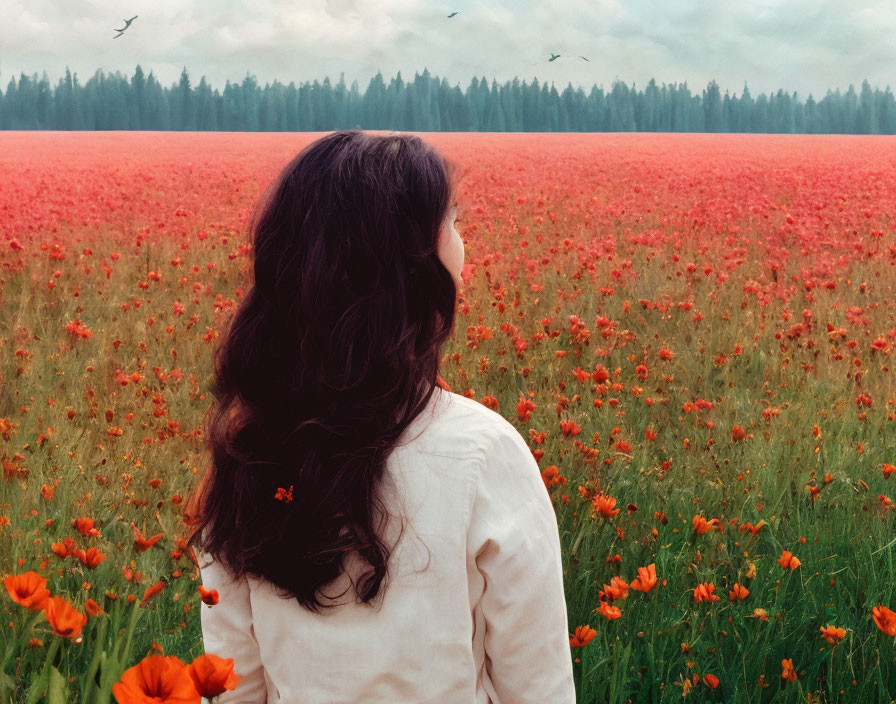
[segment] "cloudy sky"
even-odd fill
[[[248,71],[261,83],[322,80],[328,75],[334,84],[344,71],[347,86],[357,79],[361,93],[379,69],[387,82],[400,70],[405,81],[424,70],[466,90],[473,76],[489,79],[553,82],[559,93],[569,83],[588,92],[593,84],[609,89],[617,78],[641,90],[652,77],[658,85],[685,82],[697,94],[714,78],[723,93],[741,95],[746,81],[753,97],[782,89],[804,101],[810,92],[817,101],[830,89],[845,92],[851,82],[858,92],[865,77],[873,87],[896,89],[896,2],[851,0],[251,0],[0,0],[0,87],[4,92],[12,76],[46,72],[53,86],[69,67],[82,84],[99,68],[132,76],[137,63],[166,85],[176,82],[185,65],[195,86],[203,74],[213,87],[223,90],[226,81],[241,81]],[[113,28],[124,26],[123,17],[139,16],[121,38],[113,39]],[[561,57],[549,63],[552,51]]]

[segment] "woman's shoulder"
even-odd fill
[[[514,426],[500,413],[475,400],[453,392],[443,391],[449,398],[449,402],[455,409],[454,415],[468,418],[486,427],[490,427],[505,432],[509,431],[518,432]]]
[[[526,444],[518,430],[500,413],[471,398],[453,392],[442,390],[440,399],[436,404],[436,412],[433,419],[430,444],[438,444],[444,449],[450,447],[467,454],[489,455],[494,451],[495,443],[509,440],[518,444]]]

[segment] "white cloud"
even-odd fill
[[[338,78],[344,71],[347,84],[357,79],[362,92],[378,69],[388,81],[400,70],[405,81],[424,69],[466,89],[472,78],[553,82],[560,92],[570,83],[589,91],[593,84],[609,89],[616,78],[642,89],[652,77],[661,85],[686,81],[693,92],[700,92],[712,78],[725,90],[740,96],[746,81],[753,95],[783,90],[818,99],[829,89],[859,88],[864,77],[882,89],[889,83],[896,26],[896,6],[888,1],[860,2],[845,0],[677,0],[668,3],[651,0],[437,0],[255,0],[251,3],[232,0],[157,0],[146,8],[110,0],[67,3],[51,0],[0,0],[1,89],[13,75],[47,72],[53,85],[64,73],[66,64],[85,82],[98,68],[131,76],[137,63],[168,85],[177,81],[184,65],[195,85],[203,74],[220,91],[227,80],[241,81],[248,71],[263,85],[276,79],[284,83]],[[114,28],[136,13],[138,17],[122,37],[113,40]],[[562,55],[554,62],[546,61],[551,51]]]

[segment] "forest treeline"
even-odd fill
[[[658,86],[653,79],[640,91],[617,79],[608,91],[593,85],[589,93],[570,84],[559,94],[553,84],[515,80],[501,84],[474,77],[465,91],[425,71],[403,81],[400,70],[387,84],[379,71],[361,94],[357,80],[347,87],[342,74],[334,86],[329,79],[285,85],[277,81],[261,86],[249,72],[241,82],[228,82],[221,93],[203,78],[194,86],[185,67],[178,82],[166,87],[138,65],[131,79],[117,71],[107,75],[101,68],[83,84],[69,71],[52,87],[46,73],[13,77],[0,95],[0,130],[28,130],[327,131],[357,127],[370,130],[525,132],[703,132],[896,134],[896,103],[888,85],[883,93],[864,80],[858,94],[851,83],[845,93],[830,90],[817,102],[810,94],[804,102],[782,90],[753,98],[745,82],[741,96],[722,94],[714,79],[701,93],[691,93],[686,83]]]

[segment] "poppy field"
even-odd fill
[[[892,137],[837,135],[420,133],[461,168],[458,230],[465,240],[466,258],[454,335],[444,347],[440,373],[451,390],[483,403],[515,424],[532,449],[557,515],[563,551],[570,643],[579,702],[888,702],[896,698],[896,368],[896,141]],[[210,403],[211,355],[220,333],[246,287],[251,256],[245,233],[257,199],[290,158],[321,134],[3,132],[0,136],[0,567],[0,702],[198,702],[239,686],[239,670],[225,653],[203,654],[199,609],[218,608],[216,592],[202,589],[194,556],[184,548],[189,498],[208,462],[200,428]]]

